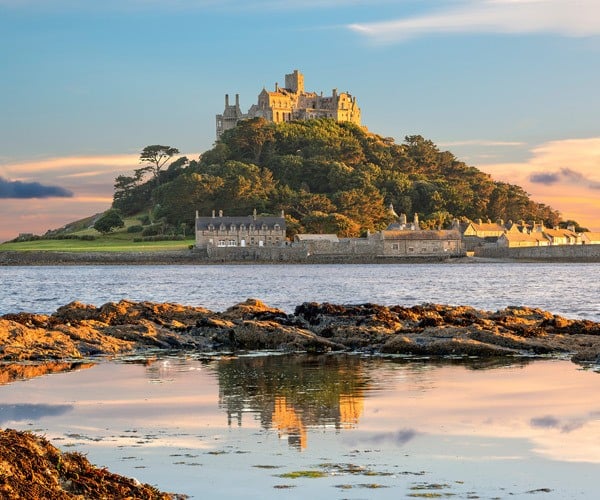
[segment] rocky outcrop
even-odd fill
[[[46,439],[27,432],[20,432],[10,429],[0,430],[0,499],[51,499],[60,500],[98,498],[160,500],[174,500],[188,498],[184,495],[166,494],[147,484],[141,484],[137,480],[124,477],[94,466],[80,453],[63,453],[49,443]]]
[[[45,360],[68,360],[162,349],[202,352],[230,352],[254,350],[326,352],[351,351],[370,353],[440,356],[470,356],[485,357],[555,355],[570,356],[578,363],[600,363],[600,324],[591,321],[567,319],[542,310],[523,307],[511,307],[495,312],[480,311],[470,307],[427,304],[409,307],[388,307],[375,304],[343,305],[324,303],[305,303],[298,306],[292,315],[271,307],[256,299],[249,299],[222,312],[213,312],[204,308],[165,303],[121,301],[96,307],[75,302],[61,307],[52,315],[20,313],[0,316],[0,361]]]

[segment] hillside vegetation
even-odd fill
[[[490,176],[460,161],[450,151],[440,151],[433,142],[417,135],[407,136],[402,144],[396,144],[393,139],[372,134],[353,124],[324,119],[276,124],[258,118],[242,122],[235,128],[225,132],[212,149],[204,153],[198,160],[176,159],[165,169],[145,167],[136,170],[133,176],[119,176],[116,181],[113,207],[125,215],[151,212],[153,221],[160,221],[160,231],[175,232],[192,229],[196,209],[202,216],[221,209],[228,215],[249,215],[255,209],[260,213],[277,213],[285,211],[290,232],[335,232],[342,236],[357,236],[363,232],[382,229],[391,221],[388,207],[391,202],[397,213],[406,213],[410,220],[416,212],[424,227],[447,227],[454,218],[520,220],[542,220],[551,227],[560,222],[560,214],[548,206],[532,201],[522,187],[492,180]]]

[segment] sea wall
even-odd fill
[[[549,246],[513,248],[499,247],[495,245],[491,245],[474,248],[474,256],[479,257],[524,260],[559,261],[600,262],[600,245],[559,245]]]

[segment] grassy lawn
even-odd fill
[[[185,250],[195,243],[195,235],[190,235],[186,240],[174,241],[134,242],[133,239],[142,237],[139,215],[123,218],[125,226],[108,234],[103,235],[92,227],[94,217],[89,217],[69,224],[63,232],[59,230],[57,234],[66,234],[76,236],[94,236],[95,240],[63,239],[42,239],[30,241],[19,241],[0,243],[0,251],[43,251],[66,252],[144,252],[178,250]],[[130,234],[127,229],[134,225],[140,227],[140,231]]]
[[[194,239],[178,241],[139,242],[135,243],[130,239],[109,236],[96,239],[93,241],[71,240],[44,240],[21,242],[9,242],[0,244],[0,251],[40,251],[85,252],[119,252],[184,250],[194,243]]]

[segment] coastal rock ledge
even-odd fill
[[[256,299],[249,299],[222,312],[214,312],[204,308],[165,303],[122,301],[97,307],[76,302],[61,307],[52,315],[22,313],[0,315],[0,362],[85,359],[89,357],[147,352],[153,350],[173,350],[210,353],[265,350],[276,351],[305,351],[313,353],[340,352],[359,352],[371,354],[400,354],[424,356],[477,356],[481,357],[558,355],[571,358],[576,363],[600,364],[600,323],[587,320],[572,320],[538,309],[523,307],[510,307],[494,312],[478,310],[471,307],[426,304],[409,307],[395,306],[388,307],[369,303],[357,305],[338,305],[327,303],[302,303],[292,315],[271,307]]]

